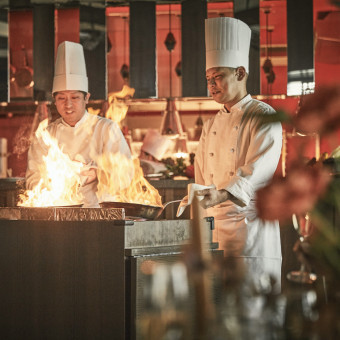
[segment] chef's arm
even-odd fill
[[[37,165],[37,162],[34,160],[28,160],[28,166],[27,168],[25,178],[26,176],[26,189],[31,190],[38,184],[41,178]]]
[[[282,128],[280,123],[271,123],[254,126],[251,135],[251,139],[246,158],[245,164],[237,169],[235,174],[230,180],[225,189],[245,205],[248,205],[251,199],[254,199],[256,191],[267,184],[274,174],[280,157],[282,144]]]
[[[198,147],[195,153],[194,163],[194,167],[195,183],[199,184],[204,185],[206,184],[204,180],[203,173],[203,157],[205,146],[205,138],[206,132],[204,127],[203,129]],[[210,184],[212,183],[208,183],[208,185]]]
[[[97,179],[97,172],[96,168],[90,167],[86,169],[82,171],[81,171],[80,175],[81,175],[82,182],[82,186],[87,185],[93,182]]]
[[[33,140],[28,152],[28,157],[27,168],[25,178],[26,176],[26,189],[32,190],[39,182],[41,178],[41,168],[43,165],[43,156],[47,154],[46,149],[42,147],[42,146],[38,139],[35,137]]]
[[[216,188],[207,188],[209,189],[198,190],[194,193],[198,196],[204,196],[204,197],[200,202],[201,206],[206,209],[229,200],[238,205],[242,206],[246,205],[241,201],[239,200],[234,196],[226,190],[224,189],[217,190]]]

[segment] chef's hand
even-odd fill
[[[81,177],[85,179],[84,180],[82,183],[82,186],[84,186],[93,182],[97,179],[97,172],[95,168],[90,168],[85,170],[80,173]]]
[[[195,191],[195,196],[204,196],[204,198],[200,201],[200,205],[205,209],[211,207],[212,207],[223,202],[224,202],[229,199],[229,192],[224,189],[218,190],[215,188],[211,188],[207,189],[199,190]]]

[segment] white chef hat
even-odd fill
[[[247,73],[249,73],[249,53],[251,34],[251,30],[248,25],[238,19],[227,17],[218,17],[214,18],[205,19],[205,33],[206,55],[206,70],[207,70],[213,67],[231,67],[236,68],[242,66],[244,67]]]
[[[143,143],[141,149],[142,151],[146,152],[154,157],[158,160],[161,160],[168,149],[170,147],[171,141],[170,139],[163,135],[161,135],[159,131],[154,129],[149,129],[146,134],[143,140]]]
[[[58,47],[56,59],[52,93],[59,92],[57,91],[74,90],[88,92],[88,80],[86,71],[86,67],[83,48],[81,44],[67,41],[63,41]]]

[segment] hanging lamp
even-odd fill
[[[172,51],[175,47],[176,43],[175,37],[171,31],[171,6],[169,3],[169,32],[164,42],[166,47],[169,52],[169,80],[170,94],[167,100],[166,108],[163,114],[160,130],[162,135],[168,135],[172,137],[183,136],[183,129],[181,121],[178,110],[177,111],[175,101],[172,95]]]
[[[124,61],[122,67],[121,65],[120,73],[124,81],[128,82],[129,80],[129,67],[126,62],[126,25],[128,18],[126,17],[122,17],[122,18],[124,21],[124,57]]]
[[[265,73],[267,80],[267,94],[271,94],[272,90],[271,86],[275,79],[275,74],[273,70],[273,67],[271,59],[271,49],[272,45],[271,40],[271,36],[273,29],[270,29],[268,23],[268,16],[270,13],[270,9],[265,9],[264,13],[266,14],[266,59],[262,67]]]

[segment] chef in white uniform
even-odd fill
[[[73,160],[84,163],[86,170],[82,172],[82,183],[81,192],[84,198],[83,207],[99,207],[98,200],[96,194],[97,189],[96,158],[103,154],[118,153],[131,157],[130,149],[120,129],[116,123],[103,117],[91,115],[87,112],[86,107],[90,97],[84,54],[82,45],[73,42],[65,41],[58,47],[52,91],[56,107],[61,117],[50,124],[47,129],[51,136],[57,139],[59,147]],[[40,139],[34,138],[28,153],[28,165],[26,175],[26,189],[33,189],[38,183],[40,179],[39,166],[42,162],[42,158],[48,151],[46,146]]]
[[[255,206],[256,191],[265,185],[272,177],[277,167],[280,156],[282,143],[282,128],[280,123],[263,124],[262,116],[275,113],[274,109],[266,103],[253,99],[246,89],[246,83],[248,75],[251,30],[244,22],[233,18],[219,17],[206,20],[206,77],[209,91],[213,99],[222,105],[220,111],[205,123],[195,157],[195,183],[208,186],[213,185],[217,188],[210,188],[197,191],[197,195],[204,195],[201,205],[206,209],[206,216],[214,216],[215,222],[214,238],[227,255],[235,257],[246,263],[249,275],[269,274],[277,281],[275,289],[280,290],[281,280],[281,249],[279,225],[277,221],[263,221],[258,218]]]
[[[166,136],[161,135],[159,131],[155,129],[149,129],[146,134],[143,140],[139,157],[141,166],[143,170],[144,175],[157,174],[167,170],[166,166],[161,161],[166,153],[169,149],[171,145],[171,140]]]

